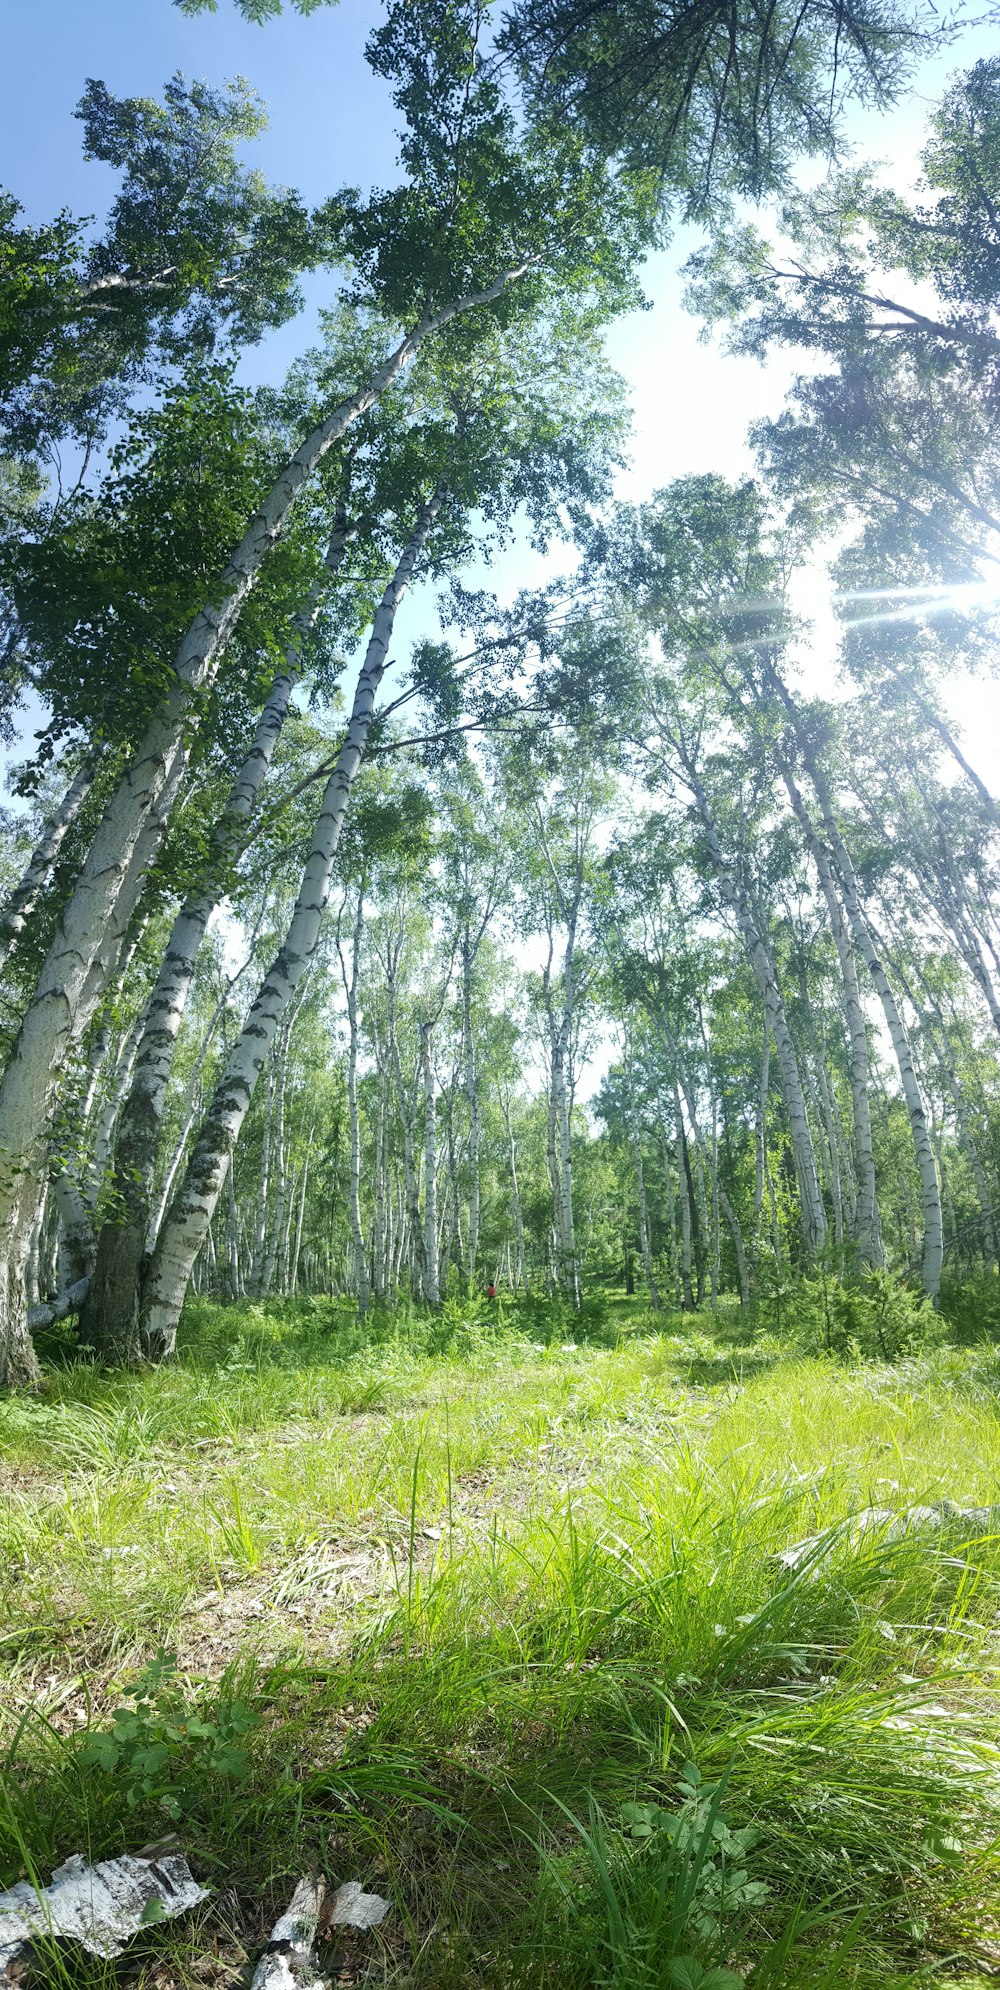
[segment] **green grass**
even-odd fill
[[[891,1369],[811,1360],[771,1338],[750,1339],[733,1313],[681,1323],[618,1300],[574,1323],[537,1305],[516,1314],[450,1302],[438,1319],[377,1318],[362,1337],[347,1307],[191,1308],[180,1360],[164,1373],[108,1378],[81,1364],[53,1365],[45,1398],[0,1401],[0,1658],[5,1674],[0,1752],[0,1882],[47,1875],[72,1850],[105,1857],[176,1829],[212,1896],[198,1918],[148,1931],[128,1951],[129,1980],[151,1987],[234,1982],[302,1870],[361,1880],[393,1900],[384,1933],[345,1943],[331,1966],[340,1980],[507,1990],[656,1990],[741,1979],[754,1986],[986,1984],[1000,1971],[997,1859],[1000,1789],[996,1701],[1000,1539],[846,1526],[861,1509],[933,1502],[1000,1504],[1000,1369],[993,1348],[943,1346]],[[144,1665],[162,1648],[177,1655],[176,1685],[143,1701],[138,1740],[102,1769],[98,1744]],[[112,1965],[61,1957],[44,1979],[94,1987],[122,1980]],[[779,1560],[788,1544],[818,1534],[819,1549],[793,1572]],[[136,1750],[168,1733],[164,1761],[149,1774]],[[636,1801],[658,1822],[637,1839],[626,1824]]]

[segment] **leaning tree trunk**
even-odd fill
[[[214,835],[206,883],[189,895],[177,915],[151,997],[131,1092],[122,1112],[117,1143],[113,1214],[101,1229],[93,1274],[81,1322],[81,1333],[104,1361],[127,1361],[138,1358],[140,1289],[167,1092],[179,1033],[205,931],[227,887],[228,874],[258,803],[301,671],[301,647],[319,611],[319,590],[297,619],[284,665],[272,682],[250,749],[236,777]],[[337,574],[353,531],[341,515],[327,553],[327,571]]]
[[[23,1373],[25,1364],[24,1271],[37,1209],[43,1194],[50,1121],[67,1061],[103,996],[133,925],[143,887],[186,770],[186,754],[175,753],[154,804],[141,824],[126,856],[107,857],[118,878],[114,903],[94,944],[83,942],[78,959],[71,944],[65,966],[71,985],[64,989],[58,980],[60,947],[69,942],[78,913],[77,892],[64,910],[37,991],[23,1019],[0,1086],[0,1327],[0,1387],[8,1371],[7,1342],[12,1347],[10,1373]]]
[[[51,875],[60,849],[91,789],[100,761],[100,751],[94,750],[86,756],[67,788],[58,808],[44,825],[39,841],[20,880],[6,901],[0,914],[0,969],[4,965],[15,947]]]
[[[395,616],[444,498],[440,489],[424,504],[415,530],[380,601],[356,688],[349,727],[321,801],[298,898],[284,943],[263,984],[221,1078],[180,1189],[165,1220],[143,1287],[142,1325],[147,1348],[155,1355],[171,1353],[191,1270],[207,1233],[255,1087],[280,1024],[314,953],[329,892],[332,869],[353,783],[364,755]]]
[[[529,269],[530,259],[503,270],[491,285],[449,301],[437,310],[429,308],[364,384],[318,423],[288,460],[251,521],[212,592],[210,603],[195,615],[176,653],[173,687],[152,722],[110,800],[60,920],[0,1086],[0,1378],[25,1369],[23,1276],[38,1200],[38,1158],[63,1070],[99,999],[103,982],[93,971],[110,928],[124,930],[132,911],[119,915],[141,832],[173,780],[183,776],[193,709],[212,684],[244,606],[303,489],[341,436],[378,400],[430,337],[456,318],[495,301]],[[154,838],[147,862],[152,863],[160,839]],[[142,888],[144,873],[135,883],[135,903]]]

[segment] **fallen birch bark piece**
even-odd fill
[[[855,1544],[867,1533],[882,1532],[886,1541],[894,1542],[915,1531],[923,1530],[931,1532],[944,1529],[973,1537],[1000,1532],[1000,1506],[980,1507],[961,1507],[947,1498],[928,1505],[914,1505],[901,1510],[877,1507],[866,1509],[828,1530],[792,1543],[773,1558],[793,1571],[814,1557],[818,1563],[844,1538]]]
[[[327,1926],[347,1926],[359,1929],[370,1929],[380,1925],[389,1911],[390,1903],[377,1894],[368,1894],[362,1891],[360,1883],[354,1881],[341,1884],[324,1915]]]
[[[366,1930],[379,1926],[388,1914],[390,1903],[377,1894],[364,1893],[358,1881],[345,1882],[331,1895],[327,1895],[323,1878],[303,1878],[297,1884],[288,1908],[275,1925],[252,1980],[251,1990],[324,1990],[326,1980],[319,1973],[313,1947],[320,1922],[325,1931],[338,1926]]]
[[[268,1944],[259,1961],[252,1980],[251,1990],[324,1990],[324,1980],[318,1973],[313,1947],[325,1892],[325,1883],[322,1878],[303,1878],[298,1882],[288,1908],[275,1924]]]
[[[193,1879],[184,1856],[172,1851],[159,1856],[127,1855],[88,1866],[80,1854],[73,1855],[54,1871],[49,1886],[40,1891],[25,1881],[0,1894],[0,1981],[8,1979],[9,1966],[41,1935],[78,1941],[88,1953],[107,1958],[116,1957],[142,1926],[184,1913],[207,1897],[207,1890]]]

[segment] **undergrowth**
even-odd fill
[[[127,1953],[131,1980],[150,1987],[236,1982],[300,1873],[313,1866],[387,1894],[389,1920],[329,1962],[339,1979],[489,1990],[727,1990],[727,1986],[906,1985],[992,1981],[1000,1954],[995,1850],[1000,1796],[994,1705],[1000,1545],[990,1514],[1000,1471],[999,1374],[992,1342],[942,1343],[940,1331],[898,1337],[891,1361],[866,1359],[858,1312],[840,1345],[804,1353],[830,1292],[776,1329],[766,1316],[666,1317],[612,1295],[573,1318],[552,1307],[450,1300],[439,1315],[378,1314],[363,1326],[336,1302],[188,1309],[179,1361],[162,1373],[110,1377],[54,1348],[45,1397],[2,1402],[0,1881],[44,1881],[70,1851],[105,1857],[176,1830],[211,1898],[197,1916],[143,1931]],[[91,1987],[121,1981],[119,1966],[63,1954],[44,1979]],[[868,1294],[884,1342],[896,1299]]]

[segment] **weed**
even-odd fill
[[[988,1914],[1000,1813],[993,1692],[1000,1542],[897,1524],[910,1505],[990,1507],[1000,1469],[995,1348],[884,1339],[897,1294],[854,1289],[846,1360],[802,1352],[824,1300],[788,1286],[780,1336],[732,1310],[680,1320],[606,1294],[600,1315],[581,1322],[540,1298],[489,1304],[453,1293],[439,1315],[375,1313],[363,1329],[342,1302],[189,1308],[178,1362],[160,1373],[109,1378],[85,1362],[51,1369],[45,1399],[0,1404],[0,1442],[12,1472],[0,1513],[3,1690],[0,1861],[5,1879],[42,1878],[71,1850],[104,1855],[162,1833],[164,1805],[182,1818],[185,1850],[216,1890],[207,1912],[214,1940],[251,1950],[297,1874],[313,1866],[370,1882],[394,1901],[384,1980],[492,1990],[708,1990],[738,1975],[756,1990],[917,1984],[947,1955],[989,1971]],[[193,1987],[204,1938],[171,1929],[171,1972]],[[861,1304],[881,1308],[876,1361],[861,1359]],[[816,1545],[790,1569],[781,1554],[808,1537]]]

